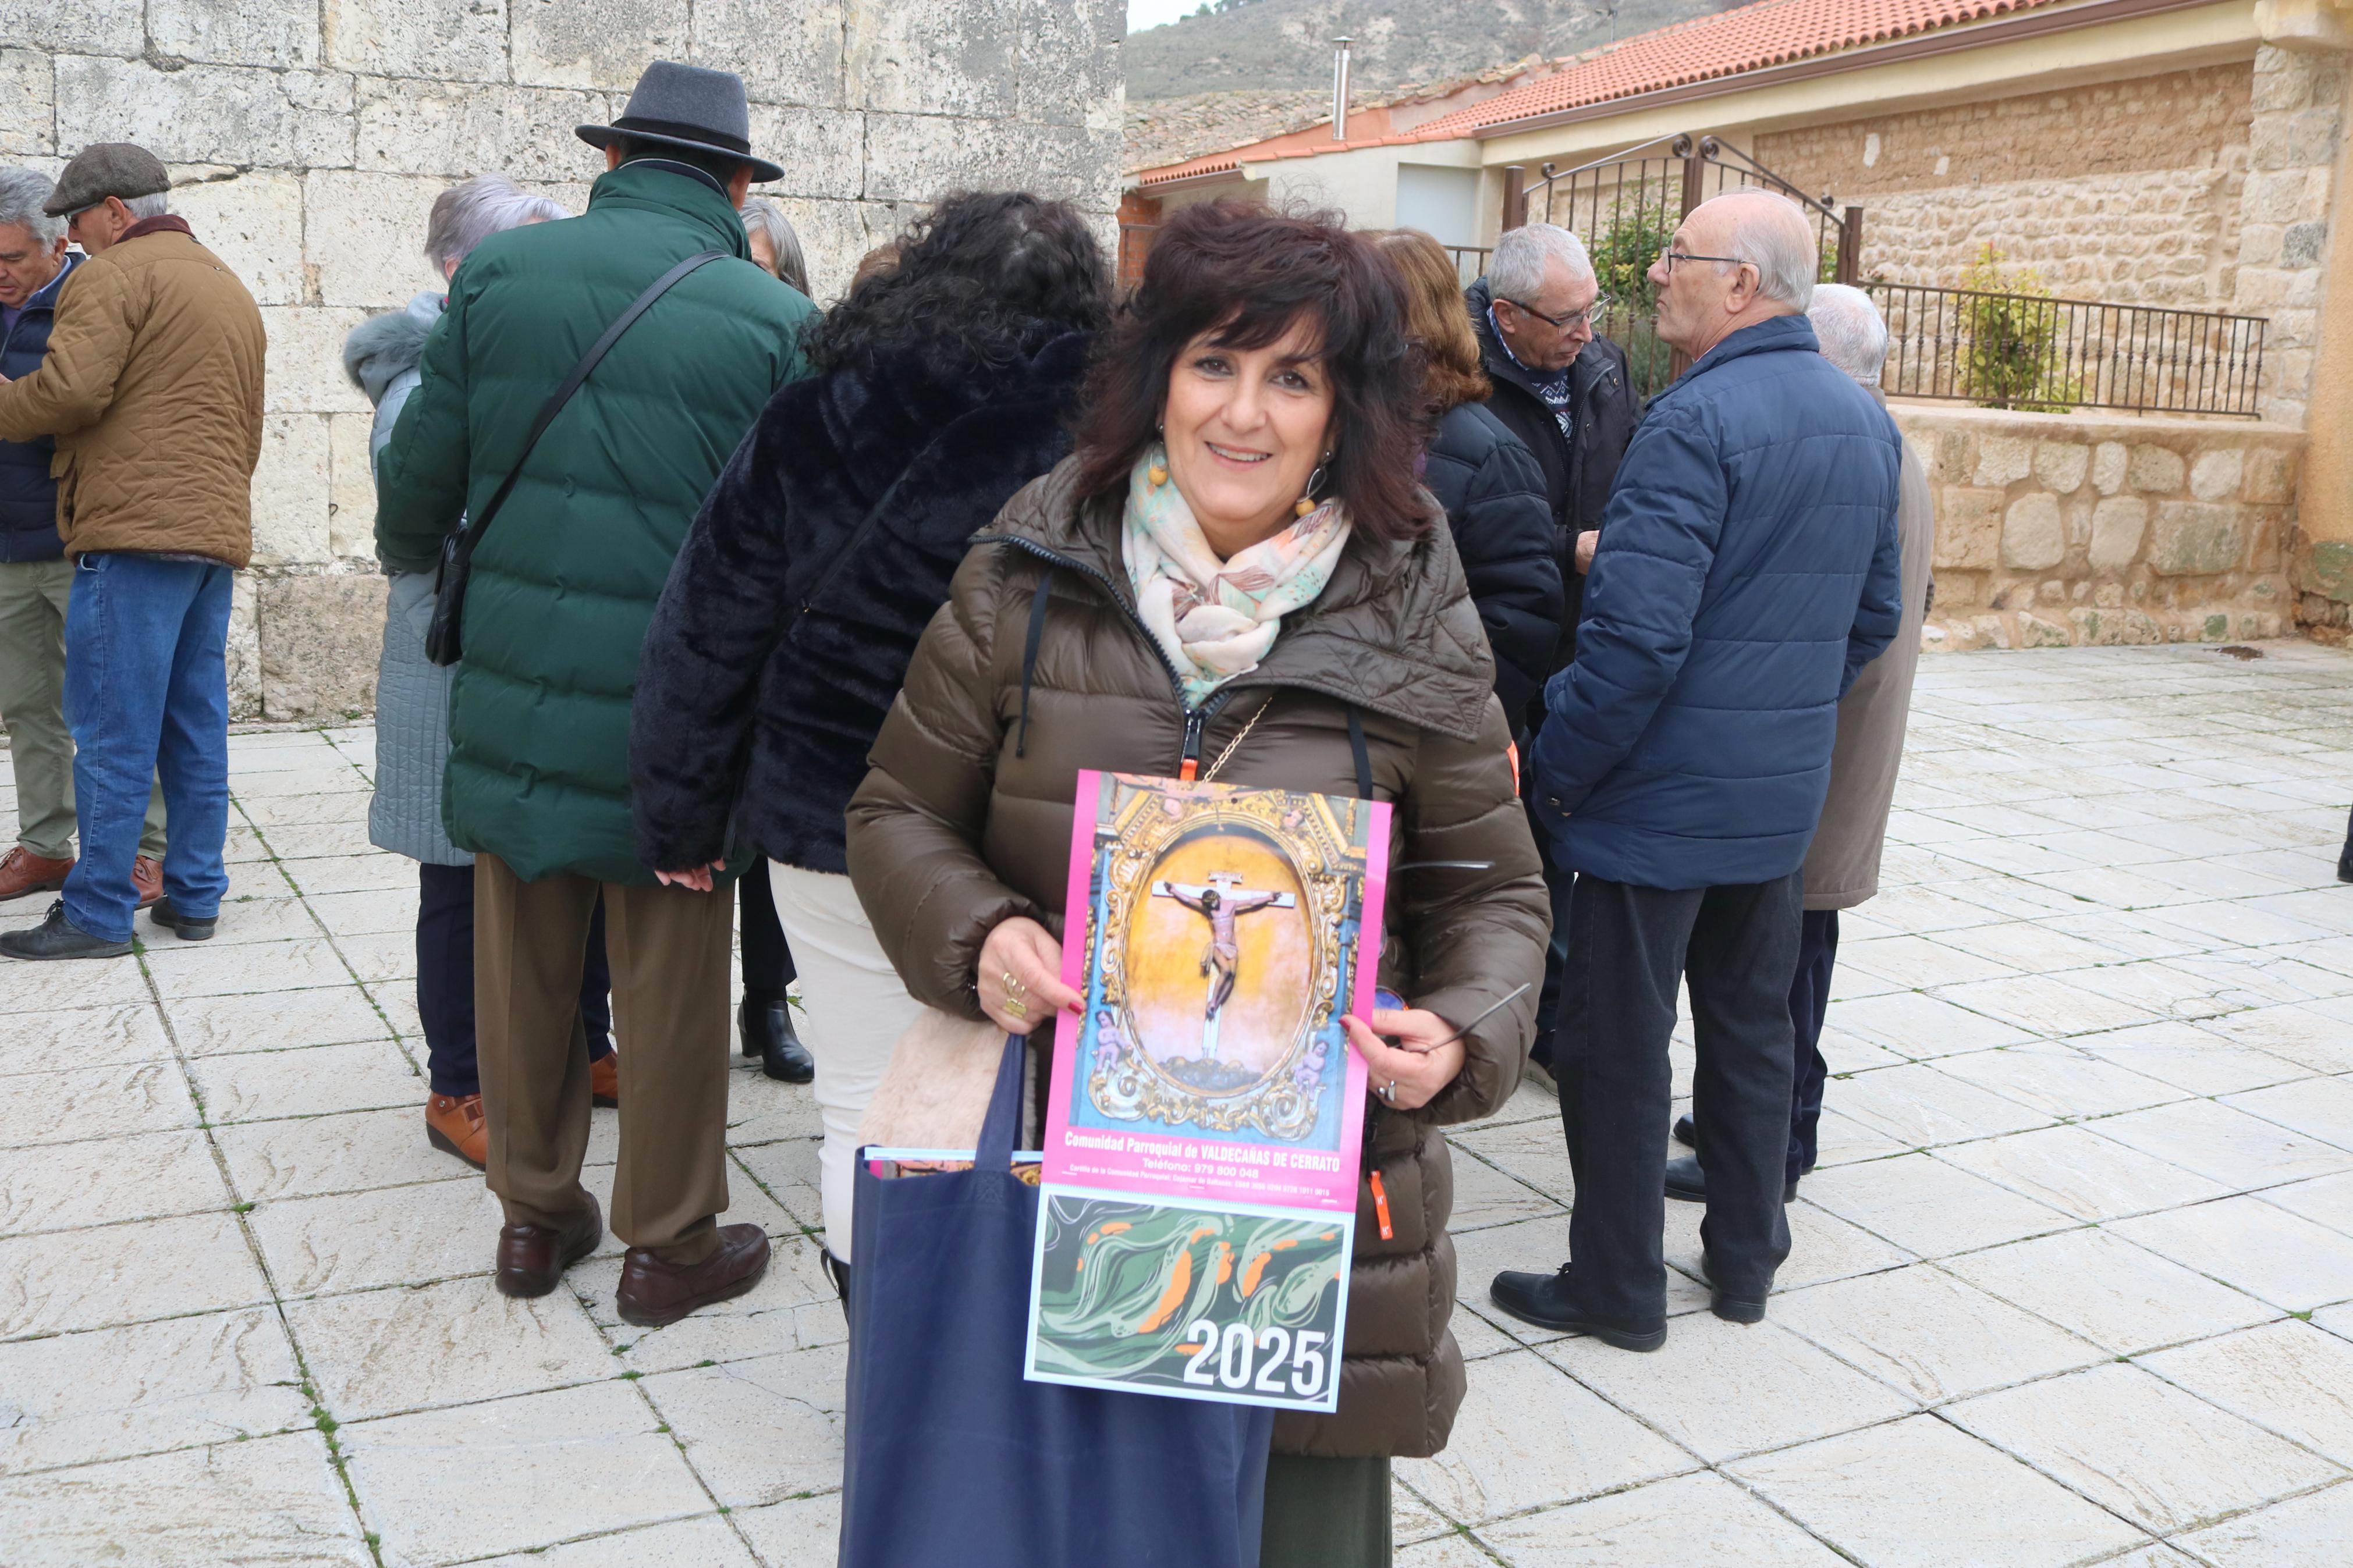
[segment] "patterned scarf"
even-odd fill
[[[1172,479],[1153,485],[1150,472],[1167,469],[1165,451],[1156,445],[1134,467],[1124,515],[1123,557],[1143,620],[1181,677],[1187,706],[1197,707],[1223,682],[1256,668],[1276,639],[1282,616],[1313,601],[1327,584],[1351,529],[1338,501],[1327,501],[1271,536],[1222,562],[1214,552]]]

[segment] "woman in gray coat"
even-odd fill
[[[376,788],[370,813],[370,842],[420,862],[420,900],[417,921],[417,1007],[427,1039],[430,1087],[426,1124],[430,1143],[480,1168],[488,1146],[475,1057],[472,856],[452,845],[442,826],[442,780],[448,752],[447,721],[452,670],[426,658],[424,637],[434,598],[433,562],[382,562],[390,583],[377,695]],[[351,331],[343,350],[346,373],[376,406],[369,442],[372,466],[388,441],[407,397],[419,383],[422,349],[447,300],[442,291],[427,289],[403,309],[373,317]],[[446,283],[475,244],[504,229],[572,216],[553,199],[529,195],[503,174],[484,174],[446,190],[432,206],[424,250]],[[598,1104],[614,1104],[618,1073],[612,1057],[601,910],[592,933],[581,998],[581,1028],[591,1048],[593,1086]]]

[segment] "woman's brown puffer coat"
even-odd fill
[[[986,934],[1006,917],[1026,914],[1061,932],[1076,772],[1084,767],[1175,775],[1189,742],[1206,767],[1257,717],[1219,781],[1350,795],[1358,792],[1348,714],[1359,715],[1375,795],[1397,803],[1390,863],[1472,859],[1492,868],[1408,870],[1392,876],[1379,979],[1411,1003],[1460,1023],[1540,974],[1549,912],[1535,847],[1518,799],[1486,641],[1444,527],[1411,546],[1353,540],[1320,598],[1288,616],[1266,660],[1187,716],[1165,659],[1137,618],[1120,552],[1117,499],[1078,507],[1070,460],[1018,493],[975,544],[924,637],[849,811],[849,868],[878,937],[913,994],[927,1004],[978,1018],[974,972]],[[1404,1113],[1368,1099],[1366,1169],[1382,1172],[1395,1236],[1384,1241],[1362,1185],[1337,1414],[1278,1416],[1277,1450],[1328,1456],[1424,1457],[1443,1448],[1465,1387],[1461,1353],[1447,1326],[1455,1300],[1449,1151],[1437,1127],[1492,1113],[1514,1089],[1534,1025],[1535,986],[1472,1031],[1462,1074],[1430,1105]]]

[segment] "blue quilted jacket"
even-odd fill
[[[1546,687],[1547,717],[1535,748],[1535,800],[1564,866],[1612,880],[1667,889],[1761,882],[1798,870],[1815,830],[1827,788],[1839,697],[1896,633],[1900,615],[1896,513],[1901,442],[1891,418],[1864,390],[1822,358],[1806,318],[1788,315],[1740,330],[1716,345],[1651,404],[1620,466],[1585,591],[1575,660]]]

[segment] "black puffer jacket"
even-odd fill
[[[1516,732],[1530,704],[1542,691],[1558,635],[1562,586],[1542,472],[1528,447],[1483,405],[1463,403],[1443,416],[1428,453],[1424,485],[1443,508],[1472,598],[1496,661],[1494,690]]]
[[[1482,365],[1496,388],[1486,406],[1530,448],[1543,472],[1555,522],[1554,550],[1562,585],[1559,635],[1546,675],[1566,667],[1573,656],[1584,581],[1574,566],[1575,542],[1579,531],[1599,528],[1620,461],[1641,416],[1622,347],[1599,336],[1588,343],[1569,370],[1577,435],[1573,443],[1494,332],[1490,318],[1493,297],[1483,277],[1466,289],[1466,302],[1481,348]]]
[[[644,642],[632,718],[630,756],[638,852],[649,867],[704,865],[745,841],[781,863],[816,871],[845,872],[843,810],[867,772],[867,753],[970,541],[1022,486],[1048,471],[1071,450],[1065,418],[1084,372],[1090,334],[1073,331],[1005,367],[985,366],[952,342],[913,343],[780,389],[719,478],[678,558]]]

